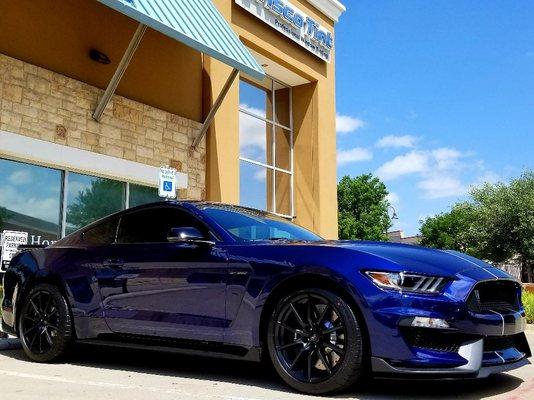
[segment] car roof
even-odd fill
[[[74,239],[84,232],[106,221],[123,215],[128,213],[162,206],[175,206],[182,207],[194,212],[202,212],[202,206],[211,206],[223,209],[232,210],[240,210],[268,217],[276,217],[275,215],[265,211],[252,208],[235,205],[219,202],[196,200],[183,200],[164,200],[155,202],[147,203],[115,212],[115,213],[105,216],[75,231],[56,242],[57,245],[70,242],[71,239]]]
[[[186,199],[182,200],[170,200],[148,203],[138,206],[126,209],[115,214],[118,214],[134,210],[140,210],[144,208],[151,208],[155,206],[170,206],[168,205],[187,206],[189,205],[197,209],[200,209],[205,206],[212,206],[218,208],[230,210],[242,210],[261,215],[268,217],[278,217],[277,215],[264,210],[261,210],[249,207],[226,203],[213,201],[195,200],[189,200]]]

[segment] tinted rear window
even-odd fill
[[[113,219],[98,225],[85,232],[83,235],[83,241],[90,244],[101,245],[110,244],[114,242],[117,231],[118,218]]]

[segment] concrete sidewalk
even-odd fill
[[[252,400],[263,400],[310,399],[315,398],[294,393],[267,367],[251,363],[180,356],[153,352],[78,346],[72,356],[63,364],[40,364],[28,362],[21,350],[0,350],[0,391],[2,399],[66,399],[73,400],[104,399],[123,400],[147,399]],[[342,394],[336,398],[373,399],[430,399],[451,398],[474,399],[525,399],[534,398],[534,366],[530,365],[510,373],[496,375],[484,380],[448,381],[444,380],[428,381],[375,380],[354,391]],[[534,332],[528,331],[529,344],[534,348]]]

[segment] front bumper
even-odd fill
[[[430,296],[411,294],[388,293],[375,296],[367,311],[366,319],[370,333],[372,372],[377,375],[399,375],[405,377],[413,376],[420,378],[430,377],[471,378],[485,377],[491,374],[511,370],[530,363],[527,358],[532,355],[524,332],[526,324],[524,309],[520,305],[516,310],[502,309],[475,311],[465,303],[475,283],[457,279],[442,295]],[[450,329],[413,327],[405,322],[411,320],[415,316],[443,319],[448,322]]]

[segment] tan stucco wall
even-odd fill
[[[169,165],[175,166],[180,171],[188,174],[189,188],[180,192],[180,197],[199,199],[205,196],[205,145],[204,140],[194,152],[189,149],[200,128],[199,123],[120,96],[114,96],[104,113],[100,124],[93,120],[91,115],[98,98],[102,95],[102,90],[52,71],[0,54],[0,130],[11,132],[34,138],[154,166]],[[53,166],[62,167],[61,159]],[[32,155],[28,154],[28,161],[32,161]],[[0,158],[3,151],[0,147]],[[109,177],[113,177],[111,170]]]

